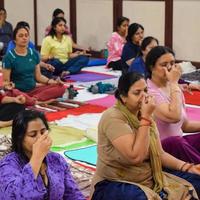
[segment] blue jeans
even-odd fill
[[[61,74],[64,71],[69,71],[71,75],[72,74],[76,74],[80,72],[82,68],[86,66],[89,60],[90,59],[86,56],[85,56],[82,55],[78,56],[74,58],[69,59],[66,63],[62,63],[59,59],[52,59],[48,61],[48,63],[54,66],[55,70],[53,74],[57,76]]]

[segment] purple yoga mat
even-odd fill
[[[67,80],[75,81],[84,82],[95,81],[104,80],[108,79],[117,78],[117,76],[110,75],[98,73],[92,72],[85,72],[85,71],[78,74],[72,75],[71,74]]]

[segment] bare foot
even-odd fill
[[[63,71],[60,76],[61,78],[61,79],[70,74],[70,72],[68,71]]]
[[[49,99],[51,100],[42,101],[38,101],[38,99],[35,103],[35,105],[49,104],[55,102],[57,100],[55,99]]]

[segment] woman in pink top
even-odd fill
[[[196,121],[192,121],[188,119],[185,110],[185,104],[183,95],[181,89],[179,88],[178,81],[181,75],[181,71],[179,65],[175,64],[175,56],[174,52],[170,49],[166,47],[162,46],[157,46],[150,51],[146,58],[146,66],[149,71],[150,77],[147,81],[149,90],[149,93],[155,96],[157,106],[154,114],[157,125],[160,135],[162,141],[163,149],[174,156],[187,162],[200,163],[200,134],[188,134],[185,136],[183,136],[183,132],[188,133],[200,132],[200,123]]]
[[[123,72],[123,68],[127,68],[128,66],[124,63],[122,63],[121,56],[124,45],[126,42],[127,31],[128,29],[129,23],[129,19],[125,17],[119,17],[117,21],[117,28],[116,32],[113,32],[111,37],[107,44],[108,50],[107,68],[111,68],[114,70],[122,70]]]

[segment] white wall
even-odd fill
[[[102,49],[106,47],[106,43],[111,35],[113,28],[113,8],[112,10],[113,5],[112,0],[77,0],[77,43],[81,45],[87,46],[91,46],[93,49],[98,50]]]
[[[30,31],[31,39],[34,43],[34,16],[33,5],[33,1],[31,0],[4,0],[4,4],[5,8],[7,11],[7,21],[8,21],[13,25],[13,29],[16,26],[17,22],[22,21],[27,21],[29,24],[31,29]]]
[[[173,27],[173,47],[176,52],[176,58],[179,59],[185,60],[200,61],[200,1],[198,0],[174,0],[174,7],[173,16],[174,20]]]
[[[154,2],[144,1],[123,1],[123,16],[127,17],[130,19],[130,23],[135,23],[133,22],[139,23],[144,26],[145,32],[145,36],[151,36],[156,37],[159,41],[160,44],[164,44],[164,38],[165,30],[164,32],[165,26],[165,2],[158,2],[152,1]]]
[[[54,9],[59,8],[63,10],[65,14],[65,18],[67,21],[67,25],[70,26],[69,19],[69,0],[37,0],[37,4],[38,10],[37,9],[38,29],[38,45],[41,45],[42,40],[44,37],[45,29],[49,24],[50,26],[52,18],[52,14],[54,10]],[[19,0],[15,0],[17,1]]]

